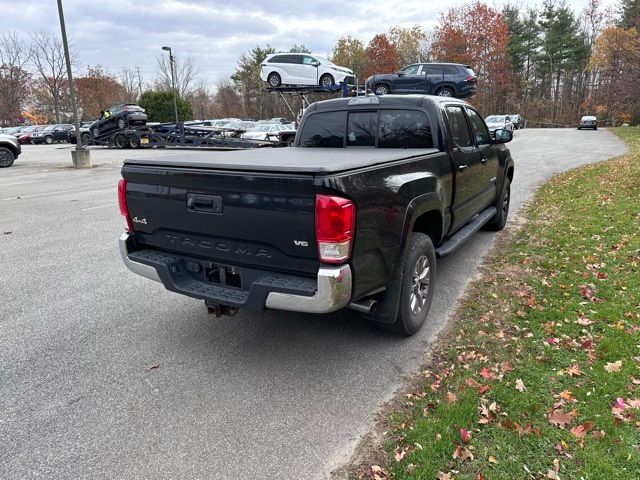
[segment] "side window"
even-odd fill
[[[317,60],[310,56],[304,56],[303,59],[302,63],[305,65],[310,65]]]
[[[421,65],[411,65],[402,69],[401,71],[407,75],[414,75],[418,74],[418,73],[420,66]]]
[[[273,57],[267,62],[272,63],[283,63],[283,56],[279,55],[277,55]]]
[[[299,147],[308,147],[343,148],[347,117],[344,111],[311,114],[304,121],[300,135]]]
[[[303,62],[303,56],[301,55],[289,55],[288,54],[286,63],[297,64],[302,64]]]
[[[480,116],[476,111],[466,107],[466,111],[471,124],[475,139],[477,144],[480,145],[491,144],[491,138],[488,130],[485,123]]]
[[[348,115],[347,141],[346,142],[347,146],[375,146],[375,131],[377,112],[353,112]]]
[[[425,112],[409,110],[380,110],[378,148],[433,148],[434,146],[431,124],[429,119]]]
[[[462,107],[454,106],[446,106],[446,113],[453,141],[458,147],[473,147],[473,142],[469,129]]]

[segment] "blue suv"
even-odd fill
[[[426,94],[462,98],[466,98],[475,94],[477,90],[477,76],[470,66],[461,64],[445,63],[423,63],[409,65],[393,74],[386,74],[374,75],[366,79],[366,89],[371,91],[378,95],[391,94]]]

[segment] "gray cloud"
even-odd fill
[[[313,2],[298,0],[236,0],[232,2],[217,0],[109,0],[102,2],[82,0],[63,0],[68,33],[82,66],[100,64],[114,72],[121,67],[140,67],[146,78],[151,78],[163,45],[170,45],[178,56],[192,56],[200,66],[204,78],[211,86],[218,78],[231,74],[239,56],[254,46],[269,44],[278,49],[287,49],[293,44],[304,44],[316,53],[328,54],[340,36],[350,34],[368,42],[372,36],[397,24],[408,25],[419,24],[429,30],[441,11],[464,0],[455,0],[446,4],[401,0],[387,0],[382,3],[374,3],[367,0],[328,0]],[[17,0],[0,0],[0,32],[14,30],[27,39],[31,32],[45,29],[60,32],[55,2],[51,0],[32,0],[18,4]],[[587,0],[573,0],[574,5],[579,11]],[[529,4],[540,3],[535,0],[524,0]]]

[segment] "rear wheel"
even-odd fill
[[[4,168],[9,167],[14,163],[15,157],[15,156],[11,150],[5,147],[0,147],[0,168]]]
[[[412,232],[409,237],[407,249],[403,262],[401,290],[397,316],[394,323],[381,326],[387,329],[406,336],[412,335],[419,331],[425,322],[428,314],[433,296],[436,277],[436,263],[435,250],[430,237],[422,233]]]
[[[91,133],[94,139],[98,137],[100,133],[98,127],[94,127],[91,129]]]
[[[91,135],[87,133],[83,133],[81,136],[82,142],[84,146],[88,145],[90,143],[91,139]]]
[[[129,147],[132,148],[140,148],[141,142],[140,144],[140,139],[136,136],[130,136],[128,140]]]
[[[273,73],[270,73],[267,79],[267,81],[271,87],[278,87],[282,84],[281,78],[279,74],[275,72],[271,72]]]
[[[324,87],[328,87],[334,85],[335,81],[332,75],[328,74],[323,74],[325,75],[322,75],[319,81],[319,85]]]
[[[454,94],[453,90],[449,87],[441,87],[436,93],[437,96],[449,97],[453,97],[455,95]]]
[[[54,140],[52,136],[49,135],[44,137],[44,143],[49,145],[53,143]]]
[[[380,85],[376,85],[374,89],[374,93],[377,95],[386,95],[390,93],[390,90],[388,86],[384,84],[378,84]]]

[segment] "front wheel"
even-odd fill
[[[98,137],[100,133],[98,127],[94,127],[91,129],[91,133],[94,138],[96,138]]]
[[[329,74],[326,74],[322,75],[319,81],[319,85],[323,87],[328,87],[334,85],[335,82],[333,77]]]
[[[86,146],[90,143],[91,139],[91,138],[90,134],[86,133],[83,133],[81,136],[82,142],[84,146]]]
[[[430,237],[425,234],[417,232],[412,232],[408,240],[407,250],[403,261],[401,291],[397,315],[394,323],[384,326],[389,329],[401,335],[410,336],[419,331],[425,322],[431,305],[436,279],[436,262],[435,249]]]
[[[505,178],[502,194],[495,205],[496,209],[498,210],[496,214],[486,225],[486,230],[498,231],[502,230],[506,224],[510,203],[510,182],[509,178]]]
[[[124,129],[126,124],[124,118],[118,118],[117,121],[117,125],[118,129]]]
[[[126,148],[128,145],[127,140],[125,136],[121,134],[119,134],[115,136],[113,141],[114,143],[115,148],[120,149]]]
[[[12,151],[5,147],[0,147],[0,168],[4,168],[9,167],[14,163],[15,157]]]
[[[44,139],[44,143],[49,145],[53,143],[54,140],[52,136],[46,136]]]
[[[267,79],[267,81],[271,87],[279,87],[281,84],[281,78],[279,74],[275,72],[271,72],[273,73],[270,73]]]
[[[453,97],[454,95],[453,91],[448,87],[444,87],[437,91],[436,95],[438,96],[449,97]]]

